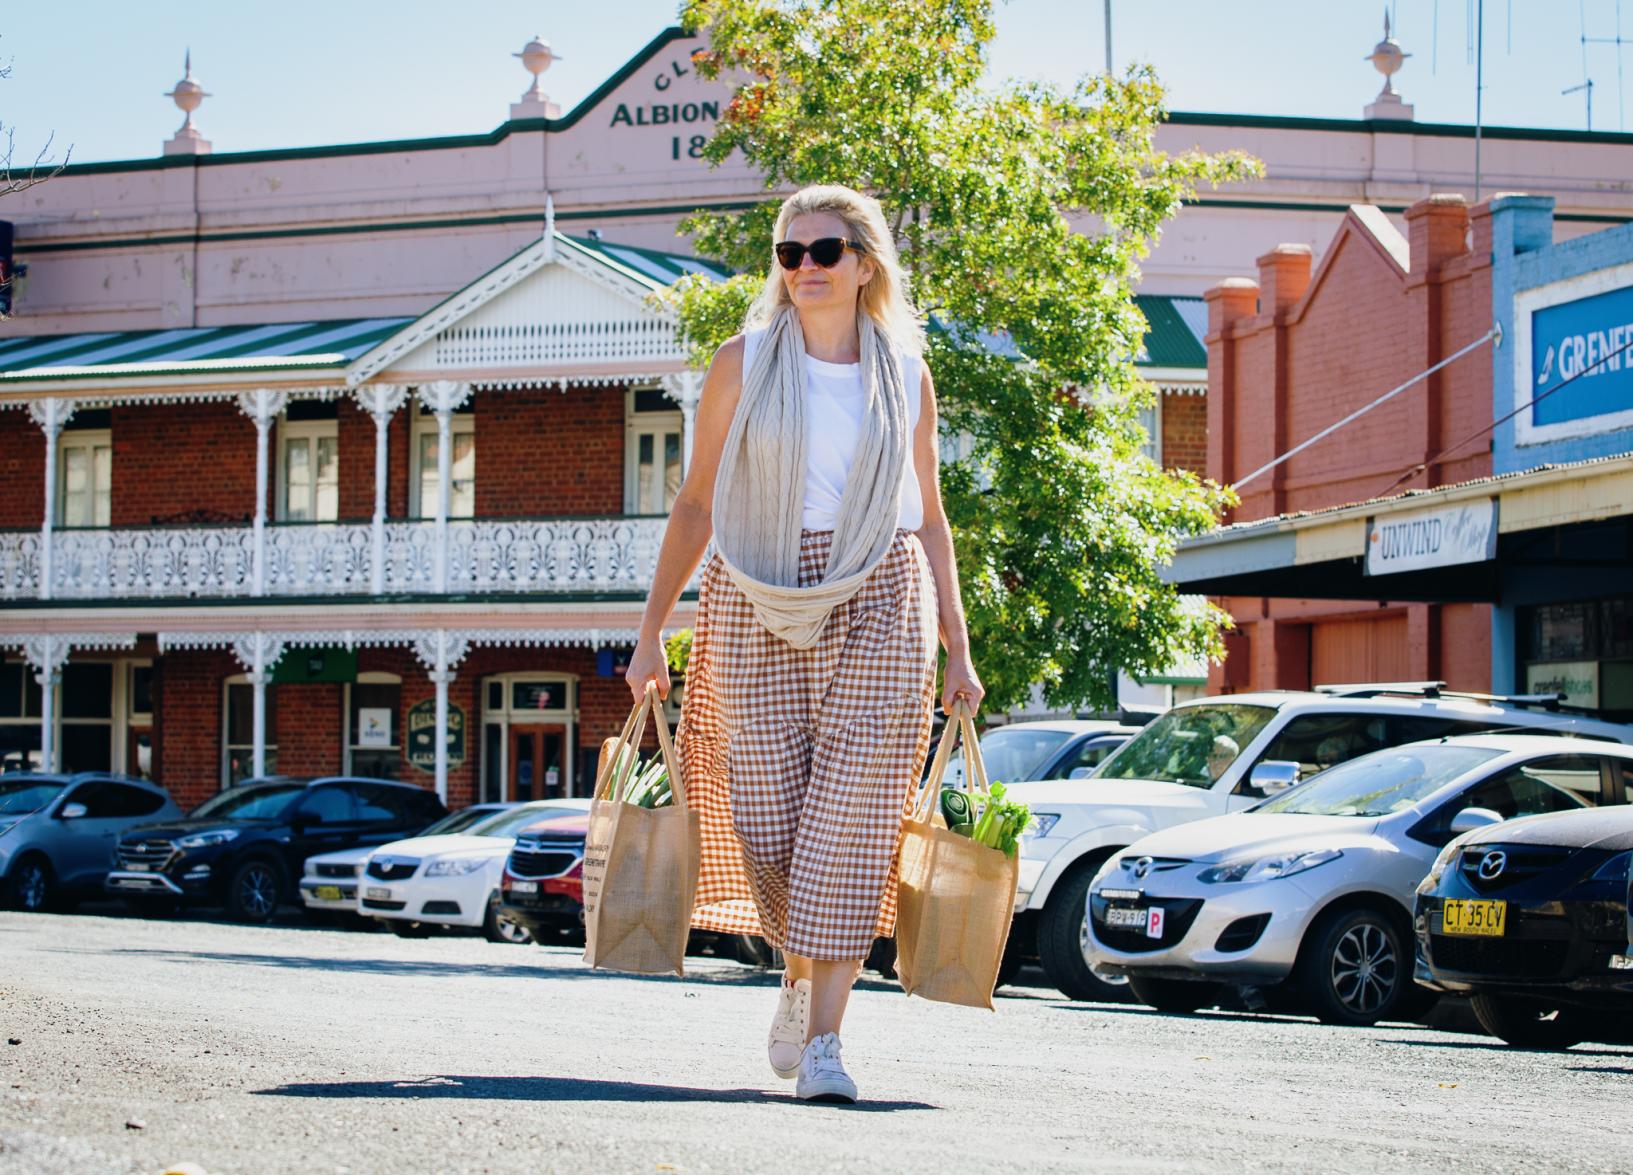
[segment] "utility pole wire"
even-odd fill
[[[1484,335],[1353,412],[1235,482],[1234,486],[1238,489],[1366,414],[1433,374],[1492,340],[1501,336],[1500,326],[1495,325]]]
[[[1445,457],[1517,416],[1522,412],[1605,364],[1609,360],[1633,350],[1633,340],[1614,351],[1603,354],[1593,363],[1587,365],[1573,375],[1522,404],[1507,414],[1497,419],[1454,444],[1442,449],[1426,462],[1415,465],[1374,497],[1382,497]]]

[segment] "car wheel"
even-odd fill
[[[771,946],[762,936],[749,934],[734,936],[735,956],[741,964],[763,970],[780,969],[784,966],[782,952]]]
[[[1179,980],[1150,977],[1129,977],[1128,986],[1134,1000],[1161,1011],[1171,1013],[1191,1013],[1217,1003],[1220,995],[1220,985],[1212,982]]]
[[[1386,912],[1375,908],[1339,910],[1321,917],[1306,935],[1295,970],[1295,985],[1317,1018],[1324,1023],[1364,1027],[1394,1016],[1412,984],[1411,973],[1412,962],[1400,930]]]
[[[1007,939],[997,974],[996,987],[1003,987],[1013,983],[1018,976],[1024,964],[1024,951],[1020,944],[1022,936],[1020,926],[1012,924],[1011,930]]]
[[[429,938],[432,929],[424,923],[399,919],[384,919],[385,923],[395,935],[402,938],[419,939]]]
[[[1126,1003],[1129,997],[1126,978],[1097,974],[1089,967],[1084,954],[1088,932],[1086,898],[1098,861],[1090,861],[1065,874],[1056,885],[1038,920],[1037,942],[1040,961],[1049,981],[1071,1000]]]
[[[1521,997],[1478,992],[1471,997],[1472,1009],[1481,1026],[1490,1034],[1517,1048],[1548,1050],[1565,1050],[1589,1038],[1589,1028],[1586,1015],[1580,1010]]]
[[[262,858],[250,858],[239,865],[231,874],[227,889],[226,906],[229,915],[236,920],[258,924],[270,923],[277,912],[283,893],[283,882],[280,869],[272,861]]]
[[[37,852],[24,857],[14,865],[6,881],[5,891],[6,905],[15,910],[37,913],[53,909],[56,903],[56,886],[54,874],[48,859]]]
[[[483,927],[484,937],[491,942],[515,945],[524,945],[532,942],[532,936],[525,926],[503,911],[496,892],[489,901]]]

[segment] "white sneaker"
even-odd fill
[[[842,1065],[840,1040],[837,1033],[825,1033],[814,1038],[806,1045],[801,1059],[796,1088],[796,1095],[803,1100],[849,1104],[857,1101],[857,1087]]]
[[[811,986],[810,979],[800,979],[791,983],[785,980],[781,985],[778,1006],[768,1036],[768,1054],[771,1067],[778,1077],[787,1080],[795,1079],[799,1072],[808,1023]]]

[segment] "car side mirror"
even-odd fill
[[[84,803],[73,802],[65,805],[58,814],[60,819],[79,819],[88,815],[88,807]]]
[[[1096,768],[1091,766],[1081,766],[1073,768],[1068,777],[1070,780],[1077,780],[1089,778],[1094,774]]]
[[[1452,817],[1449,827],[1450,833],[1455,836],[1470,832],[1483,827],[1502,822],[1503,818],[1500,814],[1488,808],[1478,807],[1470,807],[1461,810]]]
[[[1299,782],[1300,765],[1295,761],[1264,760],[1253,767],[1249,777],[1249,786],[1262,796],[1269,797],[1288,790]]]

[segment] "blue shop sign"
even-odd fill
[[[1577,376],[1574,382],[1532,406],[1532,424],[1544,426],[1628,411],[1633,405],[1633,350],[1623,350],[1633,343],[1633,287],[1624,287],[1533,311],[1532,318],[1532,397]]]

